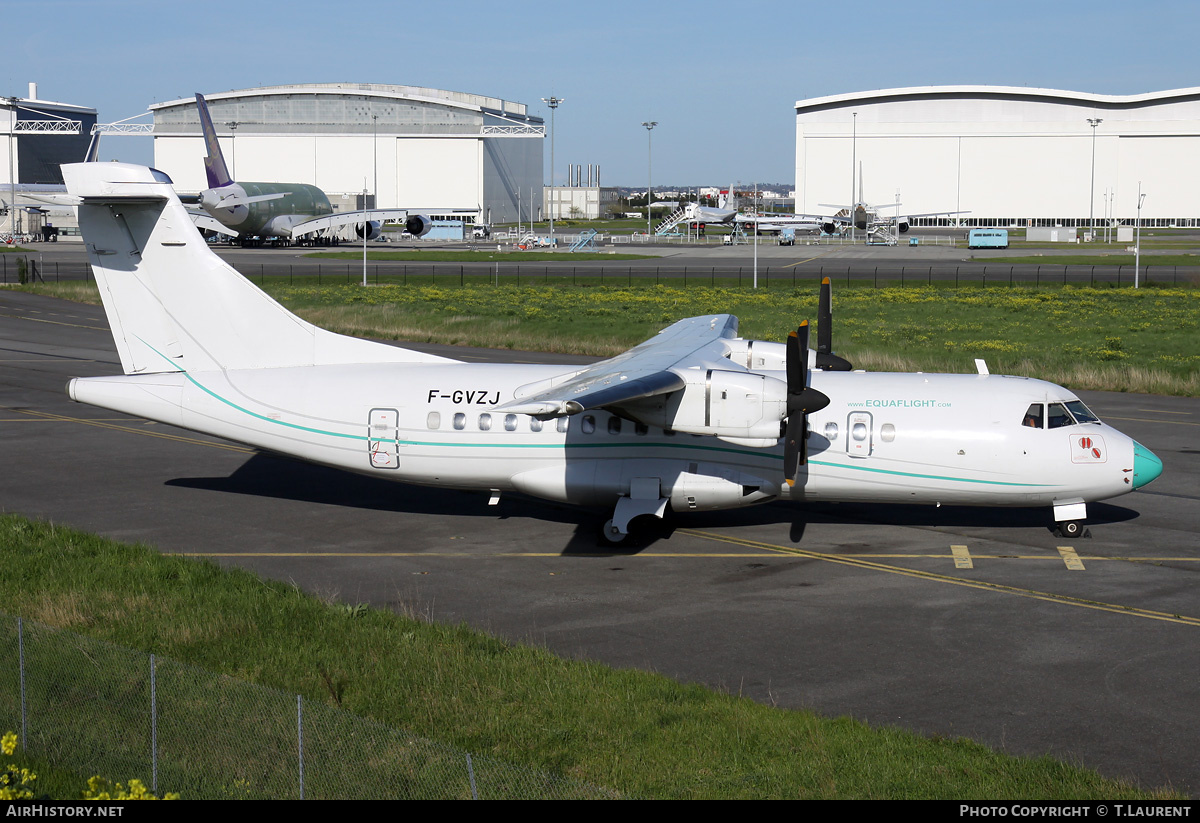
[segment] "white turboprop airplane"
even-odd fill
[[[70,398],[339,468],[411,483],[500,493],[512,490],[556,501],[613,507],[604,535],[619,541],[637,516],[741,507],[777,499],[1050,507],[1064,535],[1078,535],[1088,503],[1128,493],[1159,476],[1163,463],[1151,452],[1098,419],[1068,390],[1042,380],[994,375],[862,373],[829,352],[829,292],[823,287],[818,350],[807,349],[807,322],[783,344],[739,339],[734,316],[714,315],[681,320],[638,347],[585,368],[564,370],[564,366],[466,363],[328,332],[297,318],[212,253],[192,225],[166,174],[136,165],[106,163],[63,166],[68,189],[78,200],[79,221],[125,374],[71,380]]]

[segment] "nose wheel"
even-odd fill
[[[1075,520],[1070,521],[1065,521],[1058,524],[1060,534],[1066,538],[1074,538],[1080,536],[1083,530],[1083,525],[1081,521]]]

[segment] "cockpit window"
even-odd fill
[[[1100,422],[1098,418],[1080,400],[1067,402],[1066,406],[1078,423],[1085,423]]]
[[[1048,428],[1052,429],[1074,425],[1075,421],[1064,404],[1058,403],[1051,403],[1048,407]]]
[[[1043,428],[1043,405],[1039,403],[1032,403],[1029,407],[1024,416],[1022,425],[1028,427],[1040,429]]]

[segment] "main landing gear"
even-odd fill
[[[661,479],[656,477],[633,478],[630,485],[630,494],[618,499],[612,518],[605,523],[602,529],[602,534],[609,543],[618,544],[628,538],[630,522],[635,518],[644,515],[652,515],[661,519],[665,511],[669,498],[661,496]]]

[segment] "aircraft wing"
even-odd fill
[[[449,209],[439,208],[425,210],[412,208],[402,209],[381,209],[340,212],[311,219],[298,223],[291,228],[291,234],[294,238],[325,229],[334,229],[363,223],[369,221],[381,222],[394,221],[407,221],[410,216],[421,215],[432,213],[473,215],[479,212],[478,208],[459,208]]]
[[[612,406],[678,390],[686,385],[684,370],[706,367],[733,370],[738,368],[724,357],[725,349],[719,341],[737,337],[737,317],[726,314],[690,318],[679,321],[649,340],[617,356],[594,364],[578,372],[517,388],[515,401],[497,407],[494,411],[522,413],[542,418],[558,417],[577,414],[585,410]]]
[[[194,225],[199,229],[216,232],[228,236],[236,238],[240,234],[235,230],[231,229],[218,221],[206,213],[195,211],[188,209],[188,213]]]

